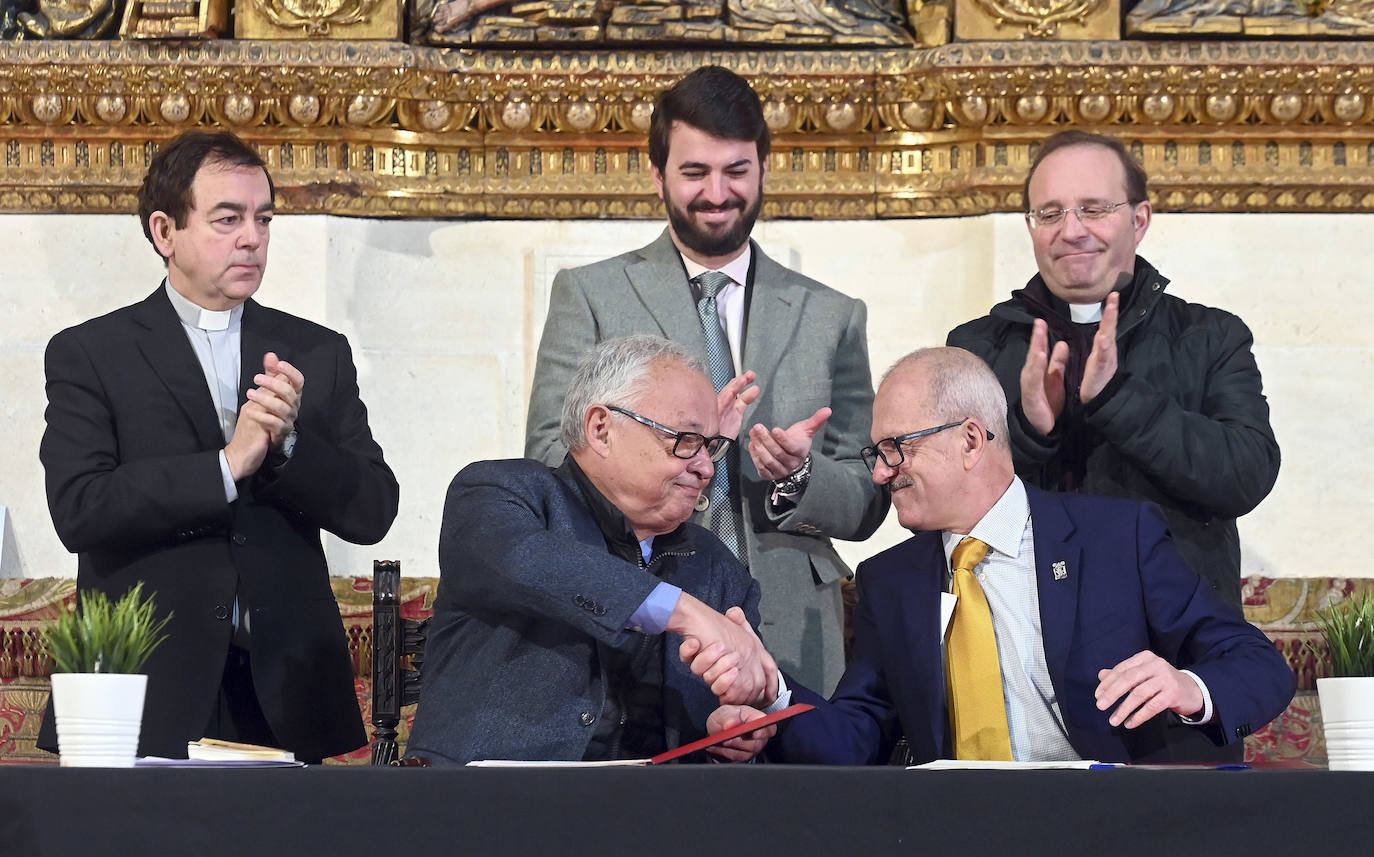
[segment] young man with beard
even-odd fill
[[[749,238],[760,209],[770,141],[759,99],[743,78],[713,65],[691,73],[659,97],[651,124],[649,150],[654,182],[668,214],[668,229],[649,247],[556,275],[537,361],[527,424],[526,455],[556,466],[567,453],[559,438],[559,416],[564,394],[581,355],[602,339],[647,332],[679,341],[708,365],[717,391],[738,374],[752,373],[762,391],[739,435],[741,449],[721,463],[697,510],[696,521],[713,529],[762,585],[760,634],[785,671],[813,687],[830,690],[843,670],[841,581],[851,574],[832,546],[830,538],[867,539],[888,511],[886,494],[870,480],[858,450],[870,427],[872,398],[864,305],[772,261]]]

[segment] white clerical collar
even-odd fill
[[[1102,302],[1091,304],[1068,304],[1072,321],[1079,324],[1100,322],[1102,315]]]
[[[171,286],[169,281],[164,280],[164,288],[173,307],[181,321],[188,326],[208,331],[222,331],[237,323],[242,314],[242,304],[224,312],[205,309],[184,296]]]
[[[1014,478],[1005,492],[968,534],[959,534],[946,531],[942,533],[945,556],[948,562],[955,547],[967,535],[984,542],[993,550],[1015,559],[1019,552],[1022,537],[1029,513],[1028,501],[1024,485],[1018,476]]]
[[[747,282],[752,253],[752,247],[750,243],[746,243],[744,251],[736,258],[717,270],[731,277],[737,285],[744,286]],[[689,280],[693,279],[703,273],[713,270],[697,263],[680,252]]]

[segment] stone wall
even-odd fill
[[[411,575],[435,575],[438,527],[448,479],[468,461],[521,454],[528,389],[550,281],[559,268],[588,262],[648,243],[662,227],[655,221],[450,221],[353,219],[320,215],[289,215],[276,218],[271,261],[259,298],[270,305],[323,323],[347,334],[353,346],[372,425],[402,485],[401,513],[390,535],[376,547],[358,547],[326,539],[334,575],[368,574],[373,558],[400,559]],[[1374,335],[1364,321],[1374,304],[1363,285],[1374,216],[1355,214],[1190,214],[1158,213],[1141,252],[1174,282],[1169,290],[1182,297],[1232,310],[1250,324],[1285,463],[1272,496],[1241,523],[1245,573],[1275,576],[1362,575],[1364,570],[1314,567],[1305,562],[1302,538],[1316,532],[1337,540],[1335,556],[1359,556],[1356,543],[1374,508],[1365,486],[1374,480],[1367,444],[1374,435],[1374,404],[1364,399],[1374,365]],[[19,577],[72,576],[76,565],[51,530],[37,452],[43,426],[43,349],[53,332],[147,296],[163,272],[132,215],[0,215],[0,225],[13,246],[0,286],[0,414],[6,428],[0,461],[0,505],[8,507],[14,553]],[[770,256],[867,302],[871,354],[876,374],[911,348],[942,343],[948,328],[984,312],[1033,273],[1030,245],[1020,215],[996,214],[977,217],[866,222],[767,221],[754,234]],[[893,519],[868,542],[841,546],[854,563],[903,537]]]

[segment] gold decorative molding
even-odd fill
[[[644,138],[654,96],[686,72],[709,61],[730,65],[755,83],[775,135],[765,216],[827,219],[964,215],[1021,209],[1020,185],[1037,141],[1061,127],[1082,127],[1121,135],[1147,166],[1158,209],[1204,211],[1374,211],[1374,131],[1374,45],[1363,43],[1241,42],[963,42],[925,50],[726,52],[601,51],[574,53],[460,51],[384,42],[303,41],[99,42],[0,43],[0,212],[130,212],[145,165],[159,143],[189,127],[229,127],[260,148],[272,168],[283,211],[384,217],[659,218]]]

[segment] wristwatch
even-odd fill
[[[298,435],[294,426],[285,436],[279,449],[270,450],[269,455],[270,463],[276,467],[280,467],[290,460],[294,452],[294,448],[296,444]]]
[[[774,481],[774,495],[794,495],[799,493],[806,487],[811,473],[812,457],[809,452],[797,470],[782,479]]]

